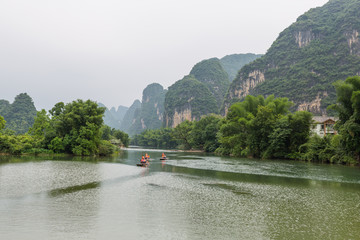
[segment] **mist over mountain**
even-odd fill
[[[105,111],[103,119],[104,120],[104,124],[109,126],[109,127],[117,129],[121,129],[121,124],[126,112],[128,109],[128,108],[123,106],[119,106],[117,110],[113,107],[109,110],[104,104],[100,103],[98,103],[99,106],[105,108]]]

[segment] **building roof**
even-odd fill
[[[335,121],[335,122],[339,119],[338,117],[322,116],[313,116],[313,118],[314,122],[319,123],[323,123],[329,120]]]

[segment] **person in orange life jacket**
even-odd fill
[[[146,163],[146,161],[143,155],[140,161],[142,163]]]

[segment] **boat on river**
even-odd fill
[[[149,164],[150,163],[137,163],[136,166],[147,167]]]
[[[163,152],[162,155],[160,159],[161,160],[167,160],[167,158],[165,154]]]
[[[149,161],[150,157],[147,153],[145,158],[143,155],[141,159],[140,158],[140,163],[135,164],[138,166],[147,167],[149,165]]]

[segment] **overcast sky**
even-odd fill
[[[242,53],[265,53],[279,33],[295,21],[297,17],[310,9],[324,4],[329,0],[166,0],[0,0],[0,99],[5,99],[12,103],[16,95],[25,92],[31,96],[38,110],[44,108],[48,110],[61,101],[66,103],[78,99],[89,99],[103,103],[108,107],[123,105],[129,107],[135,99],[141,99],[143,89],[149,84],[156,82],[167,88],[190,72],[191,68],[199,61],[214,57],[221,58],[229,54]]]

